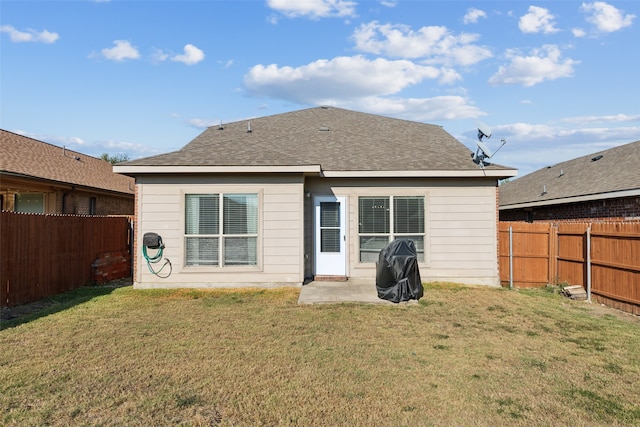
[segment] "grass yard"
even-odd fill
[[[549,290],[514,291],[443,284],[426,285],[424,298],[416,305],[297,305],[298,289],[197,291],[191,290],[135,290],[131,288],[83,288],[63,296],[40,311],[4,323],[0,332],[0,424],[5,426],[76,425],[342,426],[517,425],[613,426],[640,425],[640,319],[594,305],[569,300]]]

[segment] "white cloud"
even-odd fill
[[[87,144],[82,138],[74,136],[59,136],[43,135],[24,132],[15,132],[34,139],[47,142],[51,144],[72,149],[77,151],[84,150],[87,146]],[[83,152],[85,154],[89,154]]]
[[[485,12],[479,9],[473,8],[474,7],[467,9],[467,12],[463,18],[463,24],[477,23],[480,18],[486,18],[487,16]]]
[[[585,37],[586,35],[586,31],[580,28],[574,28],[571,30],[573,35],[578,38]]]
[[[92,147],[95,153],[97,148],[101,148],[103,152],[129,154],[134,153],[137,155],[148,153],[151,151],[148,147],[142,144],[129,142],[125,141],[105,140],[98,140],[90,144],[91,149]]]
[[[514,50],[507,51],[507,56],[510,60],[509,64],[500,67],[497,73],[492,76],[489,80],[490,85],[495,85],[520,84],[526,87],[532,86],[546,80],[553,80],[564,77],[572,77],[574,70],[574,66],[580,62],[569,58],[563,60],[560,49],[555,45],[544,45],[542,48],[534,49],[529,56],[521,56],[518,51]]]
[[[230,60],[224,61],[218,60],[217,63],[222,65],[225,69],[229,68],[233,66],[235,62],[233,59],[228,59]]]
[[[396,116],[408,119],[426,121],[476,117],[486,114],[462,96],[442,96],[430,98],[405,98],[392,96],[411,86],[419,83],[426,79],[454,79],[458,76],[456,72],[451,70],[419,65],[406,60],[391,61],[381,58],[371,60],[358,56],[353,57],[338,57],[331,60],[319,60],[297,68],[275,65],[255,65],[244,77],[245,86],[249,94],[274,98],[305,105],[332,105],[373,113]]]
[[[613,126],[589,127],[587,125],[608,117],[617,117],[613,116],[589,117],[574,117],[562,118],[555,123],[541,124],[524,123],[522,122],[492,126],[493,135],[495,135],[524,142],[534,147],[542,144],[556,147],[560,147],[566,144],[580,144],[588,141],[597,142],[607,141],[613,144],[617,144],[625,141],[630,142],[637,140],[637,136],[640,131],[640,126],[617,127]],[[624,120],[601,120],[604,122],[608,121],[614,124]]]
[[[276,64],[254,66],[244,77],[245,88],[253,95],[284,99],[303,104],[331,104],[331,100],[395,94],[409,86],[417,84],[426,79],[437,79],[443,77],[443,72],[435,67],[418,65],[408,60],[399,60],[393,61],[381,58],[370,60],[360,56],[352,57],[337,57],[331,60],[319,60],[296,68],[287,66],[280,67]]]
[[[187,65],[193,65],[204,60],[205,56],[204,52],[195,46],[191,44],[187,44],[184,48],[184,54],[172,56],[170,61],[181,62]]]
[[[166,53],[162,50],[160,49],[154,48],[152,53],[151,56],[152,62],[156,63],[161,62],[162,62],[168,59],[170,55]]]
[[[635,115],[619,114],[614,115],[592,116],[580,116],[565,118],[560,121],[570,123],[612,123],[635,122],[640,122],[640,114]]]
[[[459,80],[462,80],[462,76],[455,70],[450,68],[440,68],[440,76],[437,81],[441,84],[452,84]]]
[[[40,31],[29,29],[26,31],[20,31],[10,25],[2,25],[0,28],[0,32],[4,32],[8,34],[12,42],[39,42],[49,44],[54,43],[60,36],[56,33],[50,32],[46,30]]]
[[[596,26],[597,30],[603,32],[615,32],[631,25],[636,16],[632,14],[625,14],[615,7],[605,2],[595,2],[591,3],[582,3],[580,10],[588,15],[586,20],[590,23]]]
[[[554,17],[547,9],[535,6],[530,6],[527,14],[522,16],[519,21],[519,28],[524,33],[537,33],[542,32],[546,34],[553,33],[560,31],[554,27],[554,23],[553,21]]]
[[[198,129],[205,129],[212,126],[221,124],[219,123],[220,122],[216,123],[214,121],[203,119],[197,118],[187,119],[186,122],[188,125]]]
[[[380,1],[380,5],[381,4],[386,7],[391,8],[393,8],[397,6],[398,2],[399,1],[396,0],[392,1]]]
[[[375,21],[357,27],[352,37],[355,42],[355,48],[363,52],[411,59],[422,58],[428,63],[434,64],[457,65],[468,66],[493,56],[488,48],[474,44],[479,38],[478,34],[463,33],[456,35],[451,34],[445,26],[431,26],[423,27],[416,31],[405,25],[380,24]]]
[[[112,48],[106,48],[101,50],[102,56],[110,60],[118,61],[122,61],[126,59],[136,59],[140,57],[139,51],[126,40],[115,40],[114,42],[115,46]]]
[[[428,122],[434,122],[447,120],[464,119],[470,119],[486,115],[482,110],[470,103],[467,98],[459,96],[439,96],[430,98],[395,98],[367,97],[340,103],[343,108],[353,109],[387,116],[393,116],[409,120]]]
[[[160,153],[157,147],[150,147],[142,144],[123,141],[107,140],[100,140],[88,141],[80,137],[74,136],[66,136],[32,133],[19,130],[14,131],[14,133],[22,135],[60,147],[64,147],[82,154],[99,158],[103,153],[107,152],[110,154],[120,153],[129,155],[132,159]]]
[[[302,1],[298,0],[267,0],[267,6],[277,11],[290,18],[307,17],[313,19],[317,19],[327,17],[350,17],[355,16],[355,11],[356,3],[352,1],[342,0],[306,0]]]

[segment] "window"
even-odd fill
[[[418,262],[424,262],[425,220],[425,204],[423,196],[391,196],[389,197],[360,197],[358,210],[359,226],[360,262],[367,263],[377,262],[380,251],[392,241],[397,239],[412,240],[416,244]]]
[[[185,215],[186,265],[193,266],[211,265],[218,266],[257,265],[258,209],[258,194],[186,194],[185,199]]]
[[[327,252],[340,253],[341,249],[340,232],[340,202],[320,202],[320,240],[321,252],[325,253]]]
[[[96,197],[90,197],[89,202],[89,215],[96,215],[96,205],[97,201]]]
[[[32,193],[22,193],[15,195],[14,208],[15,212],[30,213],[44,213],[44,194]]]

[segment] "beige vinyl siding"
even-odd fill
[[[348,197],[348,276],[356,278],[367,278],[375,282],[375,263],[359,263],[358,216],[358,196],[407,196],[424,195],[426,215],[425,262],[419,264],[422,281],[450,281],[470,284],[499,285],[497,265],[496,198],[495,180],[461,179],[444,179],[324,180],[308,179],[307,188],[313,193],[343,195]]]
[[[440,189],[431,192],[429,213],[431,234],[430,244],[431,262],[429,276],[429,280],[444,280],[475,284],[498,285],[496,217],[496,196],[495,183],[489,183],[485,185],[454,187],[447,191]]]
[[[265,188],[265,196],[263,206],[264,223],[263,238],[263,270],[265,275],[274,275],[280,277],[279,281],[288,282],[296,282],[301,284],[304,279],[302,250],[303,244],[303,182],[300,177],[295,185],[288,186],[280,185]]]
[[[141,288],[168,287],[220,287],[254,285],[259,284],[265,286],[286,284],[300,285],[304,279],[302,247],[303,231],[303,214],[302,209],[303,189],[302,176],[260,176],[250,179],[246,177],[218,177],[214,178],[146,176],[139,178],[137,238],[140,243],[144,233],[152,231],[161,235],[166,246],[162,257],[170,259],[173,268],[171,276],[166,279],[158,278],[149,271],[140,246],[135,250],[138,258],[135,286]],[[259,204],[258,250],[258,265],[218,267],[210,266],[185,267],[184,208],[185,194],[206,194],[210,193],[247,193],[258,194]],[[162,266],[161,262],[152,266],[157,270]]]
[[[425,196],[425,261],[419,265],[423,281],[447,281],[498,286],[496,220],[496,183],[494,179],[408,179],[404,178],[364,179],[330,179],[283,174],[271,175],[210,177],[206,176],[139,176],[137,242],[141,242],[144,232],[153,231],[161,235],[166,245],[164,256],[172,261],[173,271],[169,279],[160,279],[149,272],[139,246],[136,250],[137,264],[135,287],[210,287],[298,285],[314,273],[313,258],[314,225],[312,197],[330,194],[347,197],[347,276],[375,280],[375,263],[359,263],[358,210],[358,196]],[[258,265],[230,267],[184,267],[184,195],[190,193],[258,193],[259,199]]]

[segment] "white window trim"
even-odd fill
[[[428,194],[421,193],[417,194],[409,191],[391,194],[387,193],[383,194],[378,193],[370,194],[358,194],[355,203],[357,208],[355,229],[356,237],[356,266],[365,267],[375,266],[375,262],[366,262],[360,261],[360,240],[361,236],[383,237],[388,237],[390,243],[396,237],[423,235],[423,252],[424,260],[418,263],[424,267],[428,267],[430,263],[430,254],[428,248],[429,247],[427,238],[429,234],[428,206],[429,202]],[[394,233],[394,197],[423,197],[424,203],[424,233]],[[390,208],[389,215],[389,233],[360,233],[359,227],[360,203],[359,201],[361,197],[389,198],[389,204]]]
[[[183,259],[182,268],[189,271],[206,273],[215,272],[249,271],[254,272],[259,271],[263,271],[263,231],[262,227],[263,219],[263,189],[239,187],[212,188],[208,187],[204,188],[193,187],[181,191],[181,217],[182,249]],[[257,195],[257,222],[258,220],[257,233],[253,234],[223,234],[223,228],[224,220],[223,213],[224,205],[222,201],[227,194],[236,194]],[[219,196],[220,202],[218,207],[220,220],[219,225],[219,234],[197,234],[199,235],[186,234],[186,196],[195,194],[215,194]],[[224,265],[224,237],[256,237],[256,265]],[[218,237],[218,249],[219,263],[216,265],[187,265],[187,237]]]

